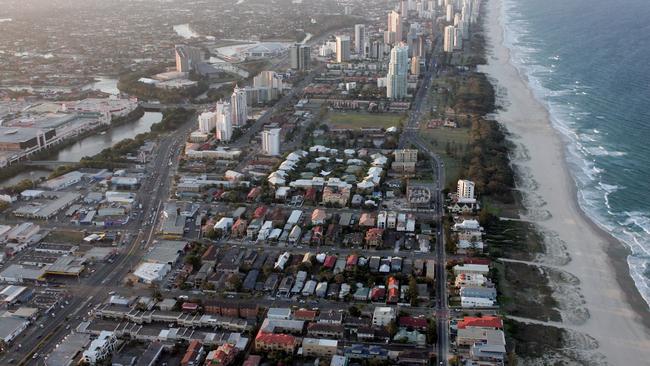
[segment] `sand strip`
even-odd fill
[[[589,318],[578,322],[569,315],[563,321],[570,324],[571,328],[584,332],[595,339],[599,345],[598,352],[603,354],[611,365],[644,365],[650,363],[650,312],[631,279],[626,261],[627,249],[618,241],[595,225],[578,206],[576,187],[565,160],[566,141],[551,125],[548,111],[534,96],[525,80],[510,63],[510,52],[503,44],[503,29],[501,25],[501,0],[488,0],[485,5],[487,9],[485,28],[488,45],[488,64],[480,69],[496,82],[495,88],[505,92],[505,108],[495,116],[513,135],[513,142],[526,148],[529,159],[517,163],[522,171],[526,171],[534,182],[530,189],[540,203],[540,207],[530,207],[532,212],[541,209],[551,214],[541,218],[535,218],[542,231],[558,236],[570,260],[560,268],[579,279],[578,291],[582,294]]]

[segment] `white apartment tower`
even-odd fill
[[[455,27],[451,25],[444,27],[444,36],[443,51],[449,53],[453,52],[454,48]]]
[[[217,140],[227,142],[232,138],[232,111],[230,102],[218,101],[216,108],[216,131],[215,136]]]
[[[199,131],[203,133],[209,133],[216,128],[216,122],[217,118],[216,113],[208,111],[200,114],[198,118]]]
[[[387,87],[387,97],[392,100],[405,98],[407,95],[407,76],[409,67],[408,52],[408,47],[402,43],[398,45],[391,50],[391,57],[386,81]]]
[[[365,52],[367,40],[366,39],[366,30],[364,24],[356,24],[354,30],[355,28],[355,36],[354,43],[355,53],[361,57],[361,58],[365,58]]]
[[[445,20],[447,23],[451,23],[453,20],[454,13],[454,9],[453,4],[448,4],[446,8],[446,16]]]
[[[475,186],[474,182],[473,182],[469,180],[458,180],[457,187],[457,194],[459,199],[473,199],[475,198],[474,194]]]
[[[247,122],[248,117],[247,94],[245,88],[240,88],[236,86],[231,97],[232,121],[232,125],[236,127],[242,126]]]
[[[462,30],[463,29],[454,27],[454,29],[453,46],[454,50],[461,50],[463,47],[463,37]]]
[[[272,156],[280,156],[280,130],[282,129],[278,128],[271,129],[262,131],[262,149],[264,154]]]
[[[340,63],[348,61],[350,58],[350,37],[345,35],[336,36],[336,63]]]

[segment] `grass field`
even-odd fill
[[[446,184],[453,183],[458,179],[462,168],[460,159],[447,154],[447,145],[454,146],[458,146],[459,153],[463,152],[466,144],[469,142],[469,129],[461,128],[452,129],[448,128],[444,128],[428,129],[423,127],[420,131],[422,138],[429,143],[433,151],[440,155],[445,163],[446,177]]]
[[[77,243],[82,241],[85,235],[82,231],[70,230],[54,230],[49,233],[46,238],[48,242],[63,243]]]
[[[330,128],[337,129],[350,129],[373,128],[378,128],[399,127],[406,115],[401,114],[376,114],[368,113],[346,112],[329,112],[324,120]]]

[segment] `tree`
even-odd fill
[[[410,302],[412,306],[417,306],[419,301],[418,298],[419,293],[416,279],[413,275],[409,275],[409,292]]]
[[[427,341],[427,343],[432,344],[438,343],[437,342],[438,335],[437,330],[437,325],[435,321],[436,320],[431,320],[428,325],[426,333]]]
[[[398,329],[398,328],[397,324],[395,320],[392,320],[386,327],[386,328],[389,333],[391,337],[391,338],[397,333]]]
[[[351,316],[357,317],[361,316],[361,312],[359,308],[357,306],[353,305],[348,308],[348,311]]]
[[[193,269],[199,269],[201,266],[201,257],[195,254],[189,254],[191,255],[187,255],[185,259],[185,263],[192,265]]]
[[[241,290],[242,285],[242,281],[238,274],[231,274],[228,278],[226,282],[227,286],[235,291],[237,291]]]

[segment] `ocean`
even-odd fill
[[[513,63],[526,78],[535,95],[549,110],[553,124],[568,140],[567,156],[569,167],[577,185],[579,205],[591,219],[631,249],[632,254],[628,258],[630,274],[645,300],[650,304],[650,0],[503,0],[502,19],[505,30],[505,45],[511,50]]]

